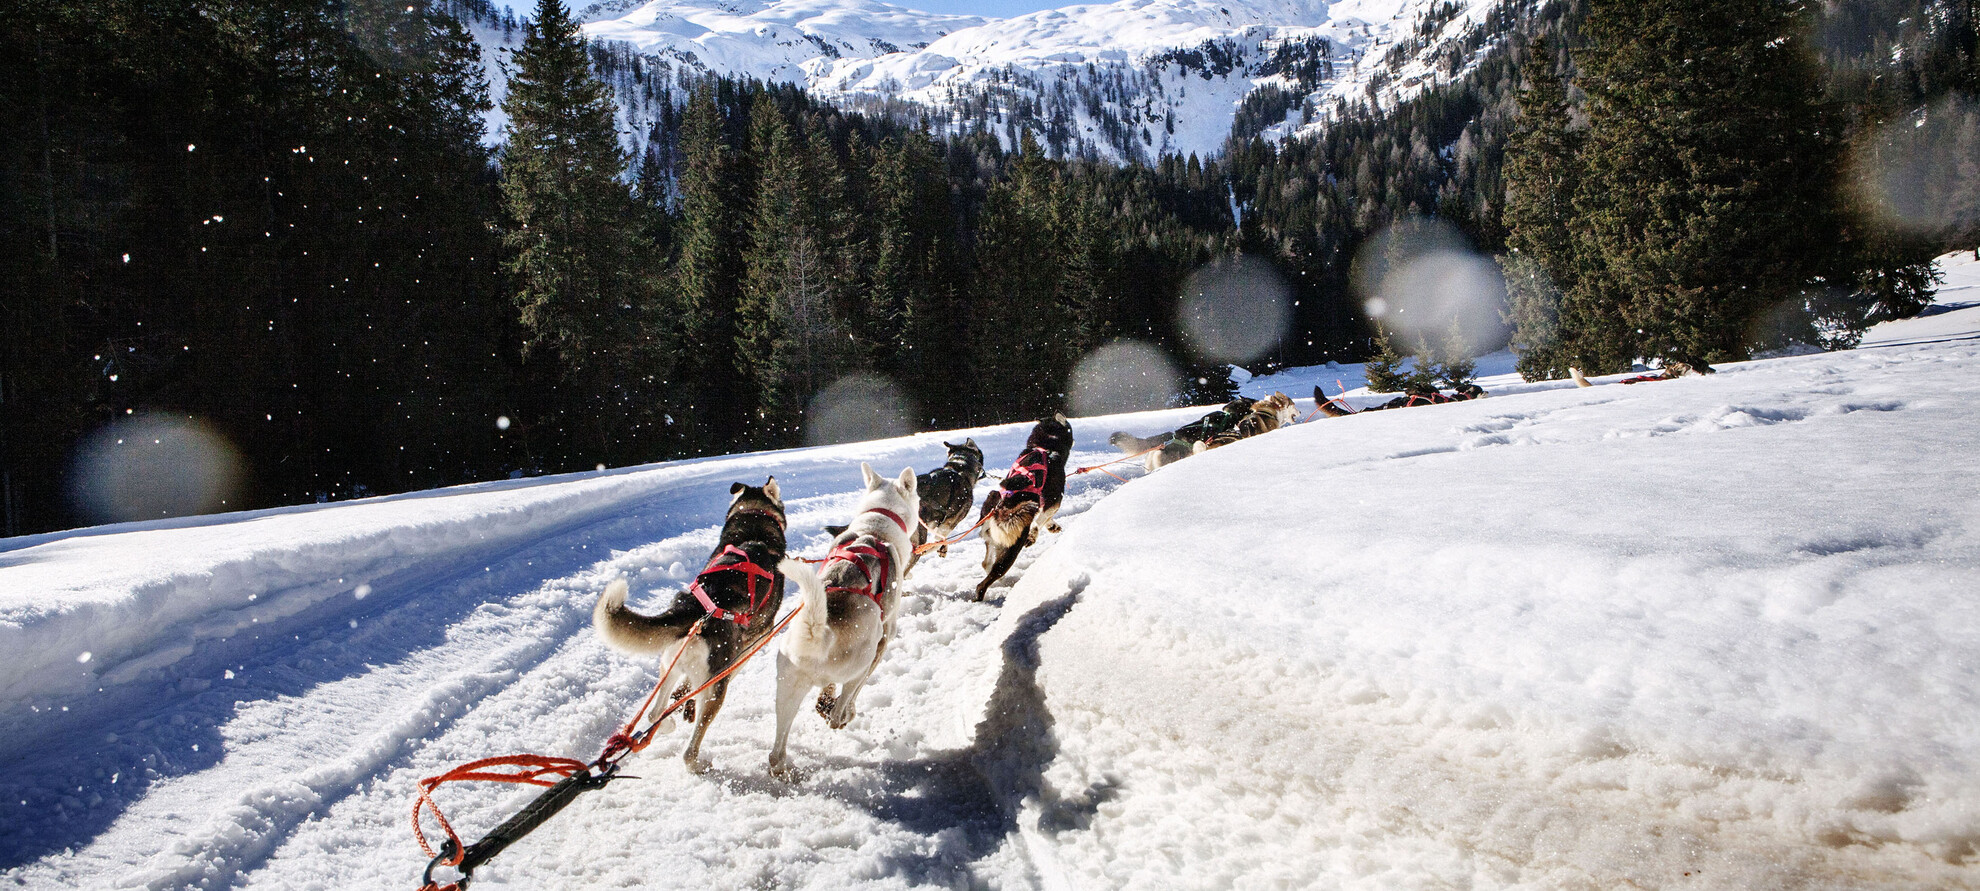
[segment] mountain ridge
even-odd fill
[[[873,0],[603,0],[579,11],[585,34],[628,60],[639,77],[685,85],[695,76],[717,75],[799,85],[819,100],[850,110],[915,118],[940,134],[991,132],[1010,148],[1030,129],[1053,156],[1147,163],[1166,155],[1218,155],[1240,120],[1249,135],[1279,141],[1358,108],[1389,109],[1429,87],[1461,78],[1507,26],[1499,11],[1527,5],[1519,0],[1140,0],[1074,5],[1002,19],[938,14]],[[617,83],[631,149],[653,125],[652,100],[629,81]]]

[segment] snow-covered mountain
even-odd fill
[[[684,2],[611,0],[585,8],[581,13],[587,35],[598,40],[623,41],[644,54],[676,61],[691,68],[770,81],[807,84],[830,71],[836,63],[912,53],[952,33],[984,25],[988,20],[980,17],[939,15],[867,0],[690,0]]]
[[[1055,154],[1120,160],[1151,160],[1165,154],[1214,154],[1221,149],[1242,109],[1250,130],[1275,138],[1322,122],[1349,103],[1389,105],[1468,70],[1504,28],[1501,0],[1140,0],[1073,6],[1004,19],[932,14],[870,0],[610,0],[580,10],[586,34],[627,57],[619,90],[627,129],[636,140],[652,122],[653,83],[710,73],[803,85],[816,97],[849,108],[923,118],[943,132],[986,131],[1011,143],[1028,128]],[[484,27],[478,33],[491,45],[520,36]]]

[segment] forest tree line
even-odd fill
[[[0,486],[8,535],[85,523],[64,487],[75,444],[115,419],[154,412],[203,419],[241,452],[248,485],[228,507],[255,507],[801,443],[810,396],[850,374],[891,380],[930,427],[1017,420],[1062,406],[1072,364],[1116,336],[1149,341],[1172,353],[1201,400],[1226,393],[1223,367],[1190,355],[1178,328],[1177,299],[1191,270],[1240,252],[1271,259],[1293,288],[1293,326],[1265,364],[1364,358],[1375,334],[1348,282],[1357,247],[1395,220],[1416,215],[1450,221],[1487,254],[1526,244],[1508,143],[1541,117],[1534,83],[1559,83],[1569,134],[1593,127],[1584,65],[1601,9],[1578,0],[1501,10],[1509,37],[1462,78],[1393,108],[1346,115],[1316,138],[1275,145],[1236,139],[1222,157],[1115,166],[1055,155],[1045,134],[934,136],[910,122],[832,109],[792,87],[705,77],[665,100],[664,127],[636,157],[621,151],[609,91],[592,74],[602,55],[584,44],[561,4],[541,2],[510,65],[509,138],[490,149],[481,132],[490,101],[479,49],[458,17],[488,12],[465,1],[50,0],[10,17],[0,61],[0,289]],[[1971,87],[1942,62],[1970,60],[1971,16],[1944,27],[1943,3],[1861,0],[1782,27],[1878,36],[1820,41],[1822,104],[1844,120],[1843,141]],[[1919,258],[1968,234],[1939,224],[1863,248],[1864,268],[1915,276]]]

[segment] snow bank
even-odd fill
[[[1005,603],[1005,630],[1041,609],[1065,613],[1037,642],[1038,679],[1054,725],[1057,756],[1025,799],[1025,817],[1075,887],[1167,887],[1500,884],[1738,887],[1972,884],[1980,824],[1980,654],[1980,471],[1964,459],[1980,436],[1980,346],[1946,327],[1980,330],[1980,309],[1934,323],[1932,344],[1743,364],[1706,379],[1540,392],[1326,421],[1247,441],[1130,483],[1103,501],[1028,573]]]

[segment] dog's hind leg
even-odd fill
[[[772,749],[769,756],[769,771],[773,776],[788,779],[792,776],[786,750],[789,733],[804,697],[811,690],[806,677],[786,655],[780,652],[778,658],[776,704],[776,730]]]
[[[709,765],[698,755],[704,736],[722,707],[724,702],[729,681],[725,679],[716,684],[703,695],[699,712],[699,720],[696,724],[691,740],[683,753],[683,759],[689,771],[698,774],[704,772]]]
[[[1036,530],[1042,527],[1046,532],[1055,533],[1063,532],[1061,526],[1056,522],[1055,518],[1059,509],[1056,505],[1042,510],[1040,515],[1034,522],[1032,527],[1034,531],[1031,541],[1035,544],[1037,539]]]
[[[872,661],[860,676],[844,684],[842,689],[827,718],[829,726],[835,729],[844,729],[856,716],[856,697],[876,669],[884,654],[888,644],[888,636],[884,636],[878,641]]]
[[[1014,544],[1004,550],[998,557],[993,565],[989,566],[986,576],[977,587],[975,600],[979,601],[983,600],[989,587],[1003,577],[1009,570],[1033,533],[1028,530]]]

